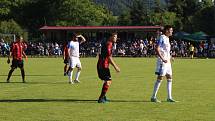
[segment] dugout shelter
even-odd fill
[[[70,39],[71,32],[72,33],[82,33],[87,39],[94,40],[100,40],[107,37],[106,34],[109,33],[114,32],[118,32],[120,39],[127,40],[131,40],[138,37],[145,36],[145,38],[147,34],[157,35],[155,34],[160,31],[162,27],[160,26],[44,26],[39,29],[41,30],[44,35],[46,41],[50,41],[54,42],[65,41],[69,39]]]

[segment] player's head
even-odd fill
[[[78,41],[78,36],[77,38],[78,35],[76,33],[72,33],[72,41]]]
[[[117,33],[115,32],[114,31],[111,35],[110,39],[112,42],[116,42],[117,40]]]
[[[166,36],[170,37],[168,36],[172,36],[173,32],[173,27],[170,25],[166,25],[163,30],[163,32]]]
[[[19,35],[16,35],[16,41],[19,42],[23,42],[23,36]]]

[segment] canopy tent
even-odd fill
[[[187,36],[191,34],[181,31],[176,33],[173,35],[173,36],[178,39],[183,39]]]
[[[192,34],[191,34],[181,31],[182,32],[178,32],[174,34],[174,37],[178,39],[188,40],[193,41],[199,42],[204,40],[208,40],[208,35],[201,31],[200,32],[196,32]]]
[[[209,38],[207,37],[208,35],[201,31],[200,32],[196,32],[192,34],[185,37],[185,39],[199,42],[199,41],[206,40]]]

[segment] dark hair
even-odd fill
[[[76,35],[77,34],[73,32],[72,34],[71,32],[71,37],[75,37]]]
[[[14,35],[16,36],[16,39],[20,39],[20,37],[24,37],[22,35],[18,34]]]
[[[165,25],[163,31],[164,33],[171,28],[174,28],[170,25],[166,25],[166,27]]]
[[[111,33],[112,37],[113,35],[117,35],[119,33],[115,32],[113,32]]]

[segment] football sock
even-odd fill
[[[161,80],[157,80],[154,85],[154,88],[152,98],[156,98],[157,94],[158,91],[161,83]]]
[[[25,73],[24,69],[21,69],[22,80],[25,81]]]
[[[171,95],[172,91],[172,79],[168,79],[167,82],[167,87],[168,99],[172,99],[172,93]]]
[[[108,91],[109,86],[106,81],[103,85],[102,91],[100,97],[98,98],[103,98],[106,94],[107,90]]]
[[[72,81],[73,70],[68,72],[69,82],[73,82]]]
[[[80,70],[77,70],[76,77],[75,75],[75,80],[78,80],[81,72]]]
[[[7,82],[8,81],[9,81],[12,74],[14,70],[12,69],[11,69],[8,74]]]

